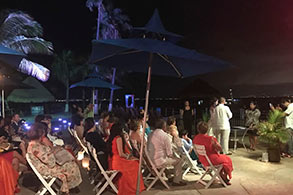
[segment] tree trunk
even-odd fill
[[[98,12],[97,25],[96,40],[99,40],[99,34],[100,28],[101,14],[101,4],[102,4],[101,2],[98,6]]]
[[[66,100],[65,109],[65,113],[69,112],[69,82],[67,79],[66,84]]]
[[[112,111],[113,103],[113,99],[114,89],[111,89],[110,99],[109,104],[108,112],[109,110],[109,112]],[[113,86],[115,82],[116,68],[113,68],[112,81]]]

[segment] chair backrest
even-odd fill
[[[73,135],[74,137],[73,132],[74,130],[71,129],[69,125],[68,130],[68,131],[72,137]]]
[[[199,155],[204,156],[207,160],[210,166],[213,167],[214,167],[206,153],[206,150],[204,145],[200,145],[194,144],[195,152]]]
[[[43,184],[46,183],[47,183],[44,178],[39,172],[33,164],[31,159],[29,155],[31,154],[27,153],[26,155],[26,159],[29,165],[32,169],[33,171],[37,176]]]
[[[76,131],[73,131],[73,135],[75,139],[76,139],[79,144],[88,155],[89,153],[88,148],[85,146],[84,145],[78,136]]]
[[[93,157],[101,172],[103,175],[105,172],[105,171],[103,167],[99,161],[97,156],[96,149],[92,146],[90,142],[86,142],[88,150],[89,151],[91,156]]]
[[[193,165],[194,162],[187,151],[183,145],[182,148],[184,152],[184,153],[187,157],[188,161],[190,161]]]

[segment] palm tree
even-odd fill
[[[69,90],[70,80],[75,72],[73,68],[72,68],[74,65],[74,61],[73,54],[69,49],[68,51],[64,51],[59,55],[55,55],[54,58],[53,67],[52,65],[54,75],[66,88],[66,97],[65,112],[68,112],[69,110]]]
[[[41,25],[30,16],[22,11],[8,12],[2,13],[3,16],[0,21],[0,43],[5,46],[16,50],[22,52],[26,54],[31,53],[48,54],[52,54],[53,48],[52,43],[44,40],[42,37],[43,35],[43,29]]]

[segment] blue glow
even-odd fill
[[[100,123],[96,122],[94,123],[97,125]]]
[[[69,127],[71,124],[71,122],[68,122]]]
[[[26,129],[29,130],[30,128],[29,124],[27,127],[26,125]]]
[[[59,118],[58,121],[62,121],[62,118]]]
[[[64,125],[66,123],[68,122],[65,120],[63,120]]]
[[[54,128],[55,131],[59,131],[60,129],[57,127]]]

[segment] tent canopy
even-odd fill
[[[37,103],[50,102],[55,101],[55,97],[38,81],[34,78],[32,77],[28,77],[22,82],[25,84],[32,87],[34,89],[16,89],[11,92],[7,99],[7,101],[19,103]]]

